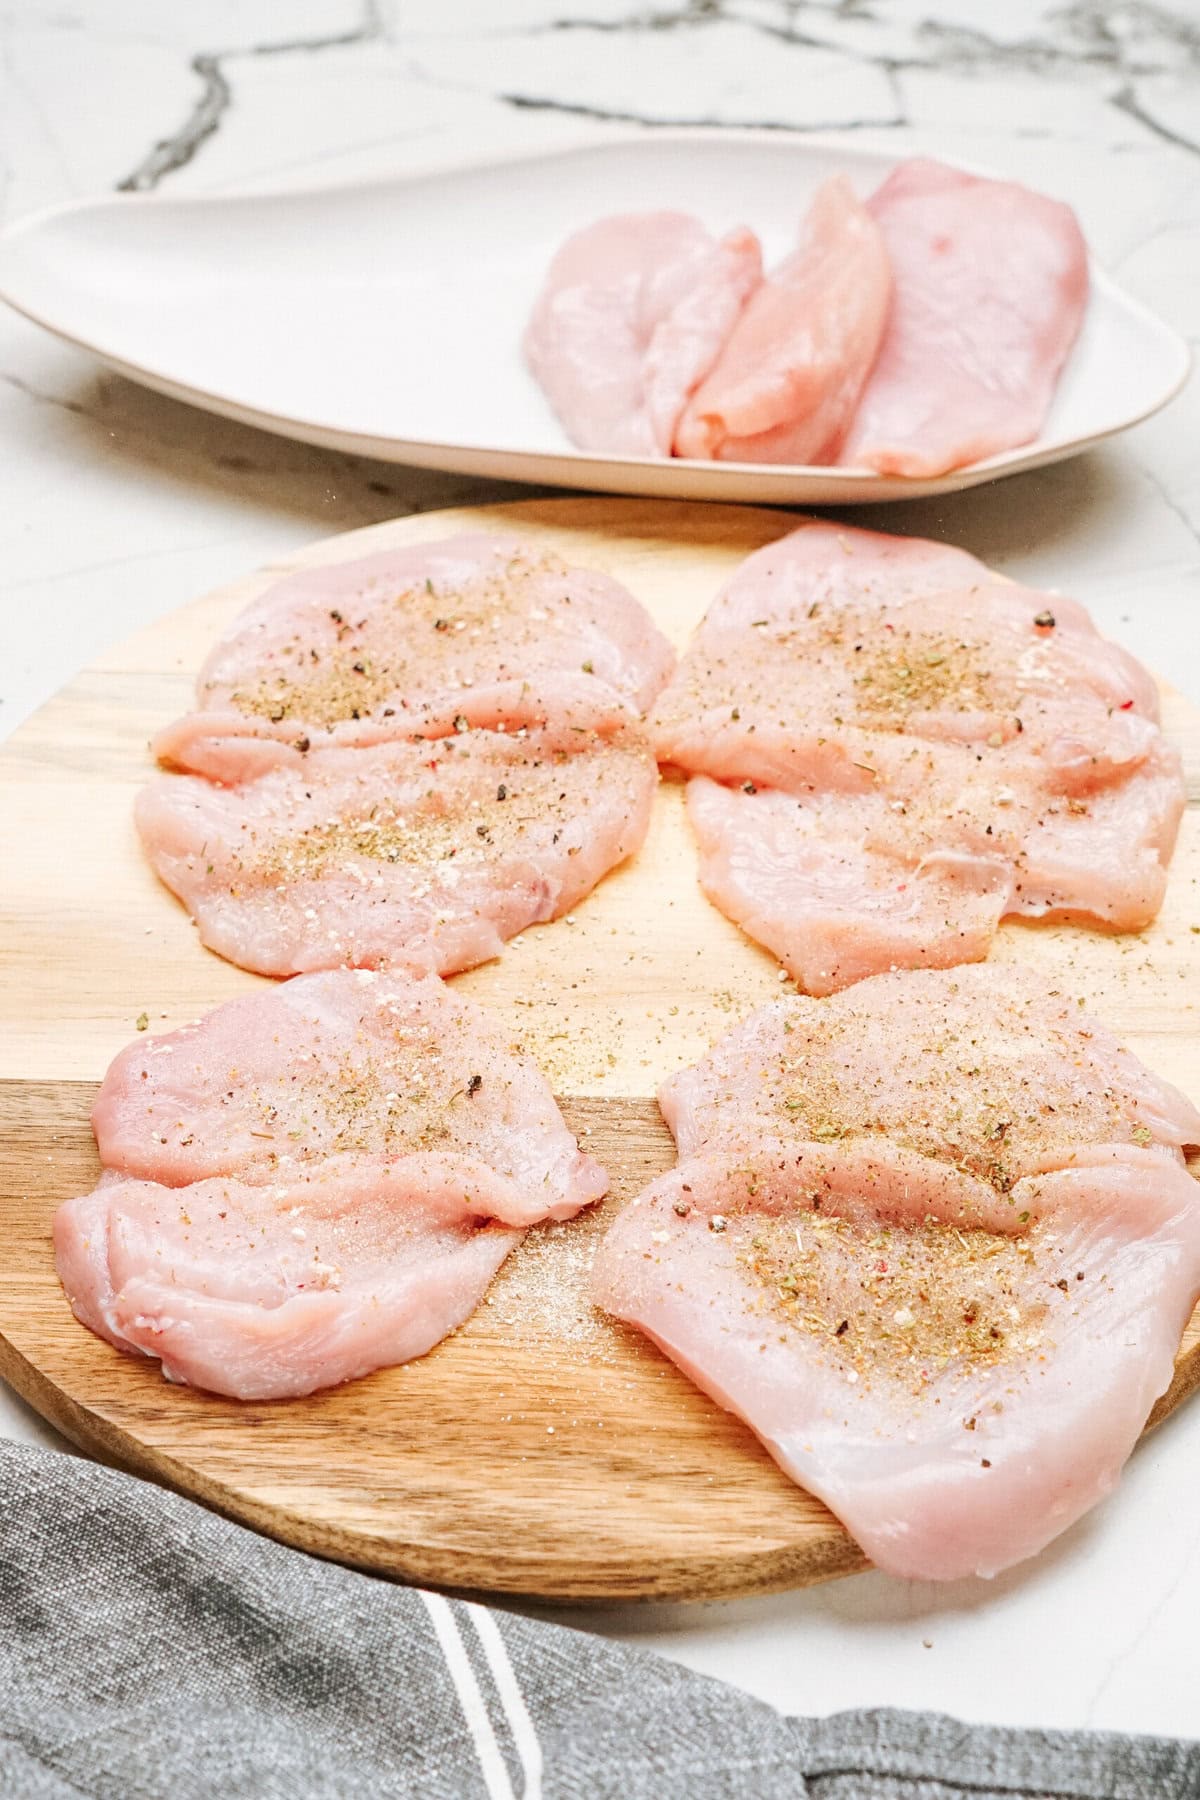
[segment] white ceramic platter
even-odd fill
[[[1089,313],[1043,433],[1033,444],[928,482],[811,467],[712,464],[582,454],[570,447],[520,358],[521,331],[551,254],[570,231],[607,212],[670,207],[694,212],[716,231],[744,221],[760,232],[769,261],[789,249],[811,192],[828,175],[843,171],[865,195],[888,173],[892,158],[837,142],[753,132],[671,131],[366,185],[298,193],[187,198],[122,196],[70,205],[21,220],[0,237],[0,295],[24,314],[145,384],[239,420],[322,445],[443,470],[631,494],[730,501],[847,504],[953,491],[1069,456],[1160,409],[1182,385],[1190,362],[1185,343],[1096,269]]]

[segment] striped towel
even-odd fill
[[[935,1800],[1024,1796],[1058,1800],[1198,1800],[1200,1746],[1157,1739],[967,1727],[945,1717],[873,1710],[811,1721],[784,1717],[761,1703],[655,1656],[561,1627],[373,1579],[293,1552],[143,1482],[60,1453],[0,1443],[0,1795],[5,1800],[549,1800]]]

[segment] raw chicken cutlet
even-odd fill
[[[1033,440],[1043,427],[1060,374],[1081,328],[1089,291],[1088,250],[1071,208],[1013,183],[980,178],[926,159],[899,164],[868,203],[890,258],[893,280],[891,311],[882,346],[841,450],[840,463],[889,475],[930,478]]]
[[[712,368],[686,405],[675,435],[674,450],[681,457],[761,463],[821,463],[835,460],[883,339],[891,288],[890,264],[880,228],[844,177],[834,177],[817,192],[796,249],[749,298]]]
[[[609,869],[633,853],[644,840],[659,774],[643,732],[627,726],[611,737],[580,731],[465,732],[430,742],[312,750],[301,768],[281,767],[229,788],[196,777],[163,776],[140,794],[135,815],[146,852],[159,877],[185,902],[207,947],[243,967],[274,976],[341,966],[396,966],[448,974],[498,956],[504,941],[531,924],[558,917],[583,899]]]
[[[506,1253],[531,1223],[570,1217],[607,1191],[605,1170],[578,1150],[542,1076],[484,1010],[449,992],[440,980],[345,970],[307,977],[225,1004],[192,1027],[132,1044],[115,1059],[99,1091],[92,1119],[104,1172],[94,1192],[64,1205],[55,1218],[56,1263],[76,1316],[119,1347],[160,1357],[168,1377],[247,1399],[307,1393],[428,1349],[471,1312]]]
[[[1001,581],[960,551],[814,523],[749,557],[710,610],[649,721],[659,759],[692,774],[687,801],[701,851],[700,882],[713,902],[779,957],[808,991],[820,994],[890,967],[936,967],[985,957],[1002,916],[1073,918],[1127,931],[1144,927],[1159,911],[1185,795],[1178,753],[1160,736],[1156,685],[1131,655],[1100,637],[1084,609],[1073,601]]]
[[[668,457],[685,403],[718,356],[746,300],[761,281],[761,250],[755,234],[741,227],[717,242],[694,217],[669,211],[607,217],[573,235],[555,253],[523,340],[526,360],[570,440],[582,449],[621,455]]]
[[[901,539],[814,522],[749,556],[711,608],[650,716],[659,760],[726,779],[758,779],[796,791],[825,782],[835,769],[850,790],[866,784],[852,771],[885,740],[900,735],[1001,750],[1010,745],[1085,785],[1138,761],[1157,738],[1158,696],[1153,680],[1131,655],[1100,636],[1085,609],[1072,600],[1003,581],[972,558],[913,540],[916,557],[905,556]]]
[[[1146,1070],[1106,1027],[1085,1015],[1078,1002],[1012,967],[883,974],[825,1001],[796,995],[762,1007],[726,1035],[698,1064],[667,1079],[659,1090],[659,1103],[682,1158],[713,1149],[736,1150],[790,1134],[815,1142],[868,1143],[881,1158],[900,1151],[946,1161],[976,1206],[986,1210],[995,1194],[1006,1195],[1018,1180],[1059,1167],[1079,1143],[1116,1143],[1151,1150],[1177,1164],[1184,1146],[1200,1143],[1200,1112],[1173,1088]]]
[[[1168,1387],[1181,1334],[1200,1293],[1200,1191],[1184,1166],[1181,1146],[1200,1143],[1200,1114],[1068,998],[1014,969],[880,975],[830,1000],[790,999],[761,1009],[659,1093],[682,1160],[620,1214],[601,1245],[592,1280],[599,1305],[642,1329],[706,1392],[745,1420],[790,1477],[824,1500],[880,1568],[911,1579],[991,1575],[1039,1551],[1112,1489],[1157,1397]]]
[[[811,517],[746,559],[712,602],[695,639],[699,644],[710,635],[752,626],[765,619],[782,626],[806,617],[812,605],[844,607],[875,604],[884,599],[895,605],[922,594],[996,580],[984,564],[968,552],[941,542],[859,529]]]
[[[487,1219],[488,1189],[464,1161],[442,1173],[402,1162],[266,1187],[223,1177],[178,1189],[129,1180],[104,1185],[60,1211],[55,1231],[59,1274],[79,1321],[118,1347],[159,1359],[167,1379],[248,1401],[300,1396],[424,1354],[472,1314],[504,1258],[524,1234]]]
[[[468,725],[489,728],[545,723],[612,729],[649,705],[672,669],[673,652],[644,609],[620,584],[598,571],[574,569],[552,554],[533,551],[507,539],[469,535],[297,573],[274,585],[244,611],[211,653],[198,679],[197,710],[160,734],[153,747],[162,762],[230,783],[284,762],[301,767],[309,748],[445,736]]]
[[[538,1069],[512,1050],[508,1037],[488,1012],[453,993],[437,978],[345,970],[303,977],[222,1005],[194,1026],[132,1044],[114,1060],[99,1091],[91,1118],[102,1164],[122,1176],[177,1186],[225,1174],[263,1183],[286,1179],[336,1159],[382,1159],[430,1151],[484,1161],[510,1190],[495,1216],[512,1225],[569,1217],[604,1191],[602,1170],[579,1152]]]
[[[1082,797],[1039,782],[1022,766],[1010,772],[998,756],[985,775],[970,751],[941,746],[875,760],[881,772],[867,791],[796,795],[746,782],[742,792],[699,775],[687,783],[687,810],[700,852],[700,883],[708,899],[781,960],[807,993],[823,995],[888,968],[939,968],[986,958],[1002,917],[1071,921],[1122,930],[1140,930],[1156,917],[1165,895],[1168,865],[1183,807],[1179,759],[1161,740],[1131,774]]]

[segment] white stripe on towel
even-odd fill
[[[487,1791],[490,1800],[516,1800],[481,1691],[450,1604],[439,1594],[417,1589],[426,1606],[456,1690],[463,1714],[471,1734]]]
[[[476,1629],[503,1704],[521,1763],[523,1775],[522,1800],[541,1800],[542,1792],[543,1758],[535,1727],[526,1705],[501,1633],[491,1613],[483,1607],[467,1601],[464,1606]]]

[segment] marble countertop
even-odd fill
[[[666,123],[850,132],[897,155],[923,151],[976,162],[1059,194],[1076,206],[1095,252],[1119,281],[1196,344],[1200,339],[1200,14],[1193,0],[1158,1],[816,0],[403,0],[194,0],[184,8],[137,0],[0,0],[0,222],[65,199],[114,189],[198,191],[352,178],[570,141],[586,123],[618,134]],[[1120,1491],[1034,1563],[997,1580],[934,1588],[868,1574],[814,1590],[738,1604],[569,1613],[571,1622],[650,1645],[797,1713],[882,1704],[939,1708],[968,1719],[1200,1734],[1191,1651],[1200,1593],[1200,1405],[1180,1411],[1135,1454]],[[512,497],[528,490],[368,462],[266,436],[148,393],[0,308],[0,593],[0,737],[103,647],[199,593],[315,538],[412,510]],[[1200,702],[1200,386],[1194,381],[1166,412],[1115,442],[1066,464],[953,498],[858,511],[854,521],[941,536],[1028,580],[1076,593],[1109,631]],[[49,1442],[52,1433],[0,1386],[0,1435]]]

